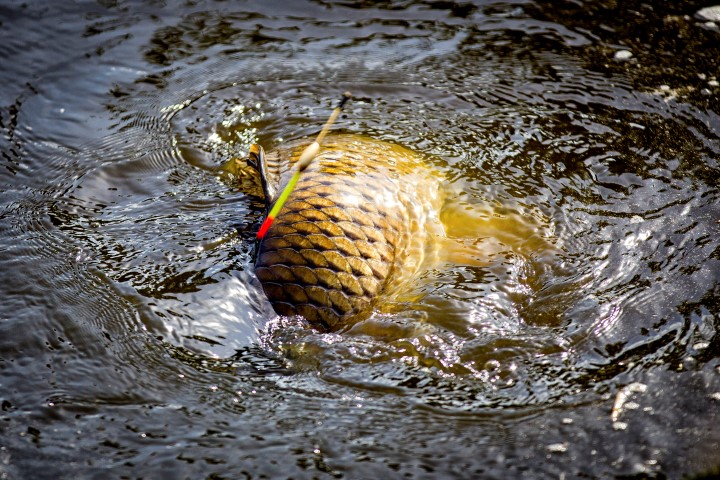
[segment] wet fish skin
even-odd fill
[[[285,316],[300,315],[322,330],[335,330],[368,316],[381,297],[388,295],[418,269],[423,260],[428,225],[433,224],[439,205],[439,178],[426,167],[416,153],[393,144],[355,135],[341,135],[327,138],[315,160],[302,175],[288,200],[257,248],[255,271],[266,295],[277,313]],[[280,192],[291,176],[291,169],[307,142],[269,152],[268,156],[277,169]]]

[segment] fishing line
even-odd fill
[[[348,101],[351,97],[350,92],[345,92],[342,96],[337,106],[333,111],[319,134],[314,142],[304,149],[297,163],[297,169],[275,203],[267,217],[261,226],[257,234],[257,239],[262,239],[281,210],[284,204],[290,195],[298,181],[302,172],[310,165],[318,153],[321,145],[326,135]]]

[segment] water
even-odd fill
[[[0,289],[0,478],[324,478],[608,478],[671,478],[715,472],[720,468],[718,417],[720,403],[718,158],[720,146],[717,27],[694,15],[705,3],[668,6],[528,2],[497,3],[408,2],[371,4],[300,2],[255,3],[189,2],[180,5],[110,2],[38,5],[10,2],[0,8],[0,99]],[[408,294],[371,319],[341,333],[319,334],[297,320],[275,318],[252,272],[253,239],[264,210],[257,182],[230,178],[220,167],[258,141],[267,148],[317,131],[342,91],[355,95],[335,128],[411,147],[442,171],[456,195],[443,216],[465,215],[477,224],[496,214],[484,237],[459,229],[458,247],[492,252],[482,263],[460,257],[427,271]]]

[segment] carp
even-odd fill
[[[255,273],[276,313],[286,316],[300,315],[321,330],[332,331],[368,316],[381,299],[392,295],[417,272],[434,252],[430,237],[443,235],[439,214],[443,203],[442,174],[428,165],[420,154],[398,145],[358,135],[329,135],[311,164],[302,174],[279,214],[256,247]],[[268,213],[292,175],[292,168],[310,141],[292,142],[267,153],[257,144],[251,147],[247,162],[259,171]]]

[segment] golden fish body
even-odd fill
[[[278,315],[301,315],[314,325],[327,330],[334,330],[368,315],[381,297],[389,296],[418,271],[429,253],[428,237],[443,233],[438,216],[443,199],[440,187],[442,176],[423,162],[420,155],[400,146],[356,135],[336,135],[327,138],[312,164],[304,171],[286,203],[257,248],[255,271],[267,296]],[[266,195],[272,196],[286,185],[293,172],[292,166],[309,142],[299,142],[267,153],[262,169]],[[274,198],[267,201],[269,210]]]

